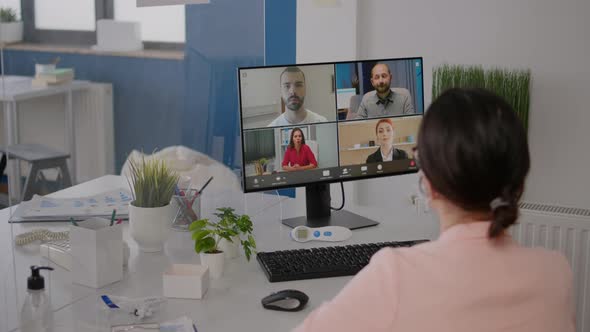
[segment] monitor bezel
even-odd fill
[[[238,95],[240,126],[239,130],[241,143],[241,157],[242,189],[244,193],[249,193],[271,191],[293,188],[304,187],[308,185],[321,184],[327,184],[354,181],[404,175],[417,173],[419,169],[413,169],[392,173],[375,174],[358,177],[349,177],[338,179],[333,179],[317,180],[304,183],[291,184],[260,188],[246,188],[246,176],[244,159],[245,141],[243,126],[241,86],[241,71],[245,70],[282,67],[297,66],[324,65],[334,65],[353,62],[357,63],[370,62],[410,60],[420,60],[422,71],[422,97],[423,113],[419,114],[388,117],[377,117],[379,118],[414,117],[423,117],[426,111],[424,97],[424,64],[423,57],[404,57],[402,58],[384,58],[378,59],[356,60],[328,62],[299,63],[293,64],[270,65],[241,67],[237,68]],[[340,122],[346,122],[365,121],[369,119],[359,119],[357,120],[336,121],[336,126]],[[274,128],[294,127],[291,125],[287,126],[281,126],[271,127]],[[336,99],[337,95],[335,86],[335,90],[334,94]],[[339,139],[337,134],[337,140]]]

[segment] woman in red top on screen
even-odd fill
[[[309,146],[305,144],[305,138],[301,128],[294,128],[291,132],[290,141],[285,153],[282,163],[283,170],[288,171],[297,171],[317,168],[317,162],[315,157]]]

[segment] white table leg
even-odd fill
[[[73,96],[72,90],[68,90],[66,93],[66,104],[65,117],[66,139],[66,146],[68,146],[70,155],[68,168],[71,172],[72,182],[73,185],[77,184],[76,153],[75,130],[75,122],[72,103]]]
[[[15,101],[6,101],[4,104],[4,119],[6,130],[5,142],[7,147],[13,145],[18,144],[19,135],[18,134],[18,124],[17,105]],[[11,205],[19,202],[21,190],[21,180],[20,164],[18,160],[11,160],[8,157],[7,169],[9,189],[9,200]]]

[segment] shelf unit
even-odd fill
[[[339,150],[341,151],[348,151],[367,150],[375,150],[373,149],[380,147],[377,145],[373,146],[364,147],[354,148],[343,148]],[[405,142],[403,143],[394,143],[393,146],[402,146],[413,145],[416,143],[414,142]]]

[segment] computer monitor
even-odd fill
[[[306,187],[307,216],[282,220],[284,224],[294,227],[299,225],[318,226],[339,225],[352,229],[371,226],[379,223],[344,210],[331,212],[329,183],[398,175],[418,172],[413,154],[420,122],[424,111],[422,57],[372,60],[361,61],[238,68],[241,125],[243,186],[246,193],[302,186]]]

